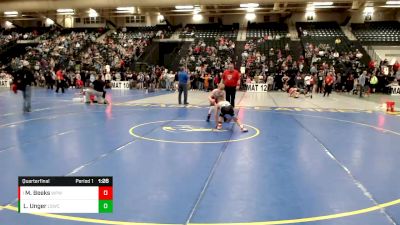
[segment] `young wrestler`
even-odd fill
[[[224,84],[220,83],[218,86],[218,88],[214,89],[209,96],[208,99],[210,103],[210,107],[208,112],[207,119],[206,121],[209,122],[210,120],[211,114],[213,110],[215,107],[217,99],[225,100],[225,93],[224,88],[225,88]]]
[[[229,122],[232,120],[239,126],[242,132],[248,132],[248,130],[244,127],[243,123],[242,125],[236,116],[235,116],[233,107],[229,102],[221,99],[221,102],[218,98],[217,101],[215,108],[215,119],[217,122],[217,126],[215,127],[219,130],[222,129],[222,123],[225,122]]]

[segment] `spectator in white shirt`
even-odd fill
[[[269,75],[267,79],[268,91],[269,91],[273,90],[274,78],[271,74],[270,77]]]
[[[313,76],[312,78],[311,74],[307,74],[304,79],[304,80],[306,87],[306,92],[311,94],[310,96],[312,99],[313,86],[313,82],[312,84]]]
[[[357,50],[356,57],[359,59],[363,57],[363,54]]]

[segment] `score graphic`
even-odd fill
[[[102,187],[99,187],[99,207],[98,212],[101,213],[111,213],[113,208],[113,199],[112,190],[112,186],[106,186]]]
[[[113,213],[113,182],[112,177],[18,177],[18,211],[21,213]]]

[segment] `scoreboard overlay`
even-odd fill
[[[101,177],[97,176],[93,177],[63,177],[18,177],[18,212],[23,213],[113,213],[113,181],[112,177]]]

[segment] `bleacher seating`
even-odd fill
[[[227,62],[232,62],[234,54],[234,50],[229,48],[229,41],[233,41],[227,38],[223,38],[225,39],[225,44],[221,45],[219,42],[214,39],[196,39],[191,45],[189,49],[188,54],[184,56],[181,60],[181,65],[186,65],[189,69],[189,70],[193,71],[199,66],[203,64],[207,64],[211,67],[215,67],[217,64],[223,66]],[[198,46],[199,52],[194,51]],[[228,48],[220,48],[221,46],[225,46]]]
[[[134,27],[127,27],[126,30],[134,34],[145,33],[149,33],[153,32],[154,34],[154,38],[170,38],[173,33],[175,29],[176,28],[166,25],[157,25],[155,26]]]
[[[238,34],[237,29],[234,28],[234,26],[215,24],[188,24],[180,34],[180,38],[194,38],[209,39],[218,37],[223,36],[230,39],[236,39]]]
[[[339,25],[335,22],[311,22],[303,23],[305,22],[300,22],[295,24],[298,30],[302,30],[304,34],[299,36],[325,37],[340,37],[345,36]]]
[[[15,44],[17,41],[22,40],[32,40],[38,37],[49,30],[49,28],[14,28],[10,29],[1,29],[0,32],[0,45],[2,49],[3,50],[9,46]]]
[[[34,46],[34,43],[27,43],[27,45],[21,44],[16,44],[20,41],[32,41],[38,37],[50,31],[50,28],[42,27],[38,28],[32,27],[24,28],[0,29],[0,61],[4,64],[8,64],[11,59],[17,56],[21,55],[25,53],[25,47],[30,46]]]
[[[373,44],[375,45],[380,44],[400,45],[400,22],[394,21],[383,21],[381,22],[366,22],[362,24],[353,24],[351,25],[353,33],[357,38],[361,42],[367,44]]]
[[[269,36],[273,38],[274,40],[277,35],[279,36],[277,37],[286,37],[288,33],[288,28],[286,24],[276,23],[253,23],[255,24],[250,24],[247,29],[247,33],[246,37],[247,39],[260,38],[264,38]]]
[[[69,65],[70,61],[74,61],[78,56],[80,51],[88,47],[92,43],[103,33],[99,33],[99,29],[77,29],[75,28],[73,29],[55,30],[49,34],[47,40],[42,40],[41,43],[34,47],[29,47],[20,53],[25,54],[18,58],[14,58],[10,64],[14,70],[18,67],[22,59],[28,61],[32,65],[38,65],[42,63],[40,62],[46,61],[45,66],[48,68],[53,60],[53,66],[61,66],[65,68],[71,67]],[[101,31],[105,33],[105,30]]]
[[[276,23],[254,23],[248,25],[246,38],[247,42],[245,46],[244,51],[250,57],[243,58],[243,53],[241,56],[241,66],[245,66],[253,72],[256,65],[253,63],[249,64],[249,60],[257,53],[265,57],[265,62],[260,62],[268,65],[270,61],[276,62],[279,56],[280,57],[286,58],[287,55],[291,54],[290,51],[286,52],[285,47],[289,44],[290,40],[287,36],[288,32],[288,28],[286,24]]]
[[[353,55],[357,52],[362,53],[363,57],[359,60],[360,62],[360,67],[364,67],[368,63],[370,59],[368,55],[358,42],[351,42],[345,35],[338,24],[335,22],[312,22],[308,23],[296,23],[297,28],[299,32],[300,37],[306,53],[306,59],[309,59],[309,64],[312,56],[310,56],[311,52],[307,50],[311,44],[313,47],[321,49],[325,52],[325,56],[322,56],[319,63],[326,62],[332,64],[336,59],[332,57],[331,53],[336,52],[341,56]]]

